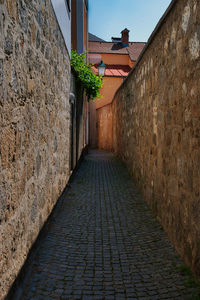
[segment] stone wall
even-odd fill
[[[52,8],[50,0],[0,0],[0,142],[0,284],[0,299],[3,299],[25,260],[28,252],[48,216],[64,188],[69,177],[69,136],[70,109],[69,100],[70,78],[70,63],[68,54]]]
[[[168,234],[170,239],[187,264],[191,266],[197,277],[200,278],[200,173],[200,0],[178,0],[173,2],[151,37],[147,46],[136,65],[116,94],[112,104],[113,116],[113,146],[115,151],[123,160],[132,174],[148,203]]]

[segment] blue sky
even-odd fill
[[[111,36],[117,37],[121,36],[120,32],[125,28],[128,28],[130,31],[129,36],[131,41],[146,42],[161,17],[167,8],[171,1],[172,0],[89,0],[89,32],[90,32],[107,41],[111,41]]]

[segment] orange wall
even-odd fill
[[[122,83],[124,78],[120,77],[115,77],[103,76],[103,86],[101,90],[100,89],[101,98],[96,100],[96,119],[91,110],[90,123],[90,141],[91,146],[95,145],[97,141],[98,149],[104,149],[112,152],[112,143],[113,145],[112,136],[112,120],[111,103],[115,93]],[[121,55],[115,54],[98,54],[101,55],[101,59],[103,60],[104,64],[108,64],[129,65],[131,68],[136,63],[131,61],[128,54]],[[96,126],[97,122],[97,130],[95,134]]]
[[[131,68],[135,65],[135,61],[131,61],[130,57],[129,60],[129,65]]]
[[[107,76],[103,77],[103,86],[101,90],[100,91],[101,97],[100,99],[96,99],[96,107],[97,109],[111,102],[113,98],[116,91],[122,83],[123,81],[121,77],[105,77]]]
[[[104,64],[112,64],[125,65],[129,65],[129,55],[124,54],[118,55],[120,54],[107,54],[101,53],[101,56]]]
[[[111,104],[109,104],[97,110],[97,125],[98,131],[97,129],[98,141],[98,148],[110,151],[112,151],[113,144],[112,139],[113,134],[112,133],[112,123],[113,125],[112,118],[112,108]]]
[[[97,117],[96,108],[96,101],[90,101],[89,104],[89,144],[90,148],[97,148],[97,122],[96,115]]]

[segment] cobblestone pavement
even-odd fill
[[[81,299],[85,300],[94,299],[154,299],[195,299],[191,295],[192,291],[184,286],[184,277],[174,266],[182,263],[169,243],[165,234],[151,213],[135,187],[124,166],[110,153],[100,152],[91,152],[85,158],[71,183],[71,187],[60,201],[53,214],[47,233],[44,237],[31,265],[22,288],[23,293],[20,297],[16,294],[12,299],[43,299]]]

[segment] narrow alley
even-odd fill
[[[193,291],[184,285],[184,276],[176,268],[182,263],[168,241],[167,237],[141,197],[122,163],[112,154],[101,151],[92,151],[86,156],[66,191],[59,201],[48,223],[48,229],[41,240],[39,246],[32,255],[31,262],[26,272],[25,280],[18,289],[12,299],[39,299],[88,299],[190,299]]]

